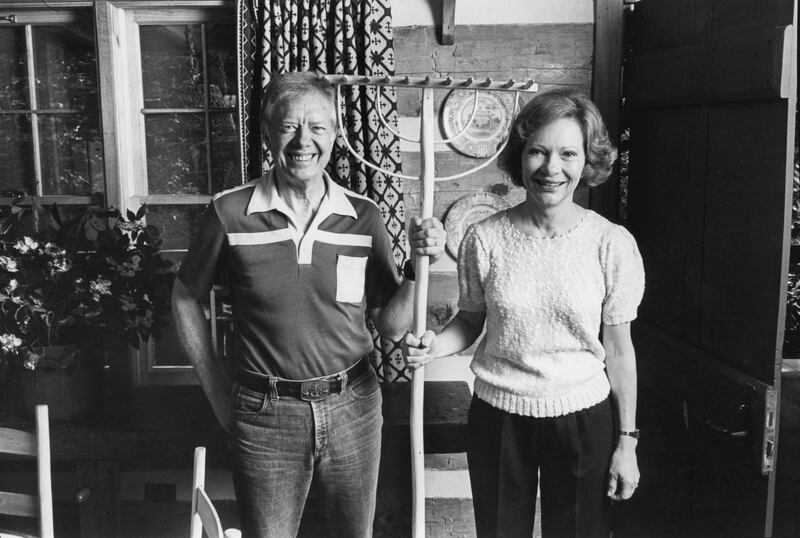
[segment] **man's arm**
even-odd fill
[[[171,298],[173,315],[181,347],[193,365],[216,417],[226,432],[230,432],[231,424],[231,409],[230,394],[231,382],[221,362],[217,358],[212,345],[209,323],[204,314],[201,303],[179,278],[175,278]]]
[[[370,318],[379,334],[383,337],[395,342],[401,339],[413,322],[414,283],[404,279],[397,291],[383,308],[374,308],[369,311]]]
[[[376,329],[383,337],[396,342],[400,340],[413,322],[414,290],[414,282],[404,279],[395,293],[385,306],[370,309],[368,313]],[[418,217],[413,220],[409,238],[410,246],[413,256],[430,256],[430,263],[437,261],[443,254],[446,241],[446,235],[441,222],[435,218],[430,218],[423,221]]]

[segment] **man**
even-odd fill
[[[320,506],[312,517],[331,537],[370,537],[374,513],[382,425],[380,389],[367,355],[374,344],[364,323],[367,313],[382,336],[398,341],[413,321],[413,273],[406,261],[402,283],[393,260],[390,241],[376,204],[337,185],[324,173],[335,139],[335,95],[333,85],[311,73],[291,73],[274,77],[266,89],[260,121],[276,165],[266,176],[215,196],[174,283],[172,305],[181,343],[191,359],[216,416],[231,437],[235,485],[244,537],[284,537],[296,536],[310,490]],[[230,276],[237,330],[237,373],[232,389],[223,367],[215,358],[201,304],[222,266]],[[442,256],[445,233],[438,219],[415,221],[409,238],[415,255]]]

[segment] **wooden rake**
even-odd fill
[[[434,178],[434,143],[452,143],[464,135],[475,117],[478,109],[478,92],[483,91],[515,91],[514,116],[517,110],[520,92],[538,92],[538,85],[531,80],[518,83],[513,80],[498,82],[488,78],[479,81],[472,77],[463,79],[399,76],[387,76],[383,77],[348,75],[322,75],[337,88],[337,124],[348,151],[364,165],[383,174],[404,179],[421,181],[420,217],[424,219],[432,217],[434,202],[434,182],[453,180],[476,172],[492,163],[505,146],[507,139],[494,155],[475,167],[455,175],[439,178]],[[419,178],[387,171],[364,159],[350,145],[342,117],[341,85],[378,87],[378,115],[383,126],[401,139],[420,144],[421,165]],[[420,368],[412,373],[412,394],[410,415],[412,462],[412,538],[423,538],[425,533],[424,443],[423,438],[424,368]],[[410,139],[401,135],[389,126],[382,114],[381,93],[382,87],[421,88],[421,123],[419,139]],[[462,130],[448,139],[436,141],[434,137],[434,90],[469,90],[476,93],[470,118]],[[429,256],[416,256],[415,261],[415,287],[413,327],[414,334],[420,338],[425,331],[429,274]]]

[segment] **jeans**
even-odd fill
[[[507,413],[474,396],[469,411],[469,433],[468,460],[478,538],[531,538],[534,526],[535,507],[538,484],[541,494],[542,537],[547,538],[609,538],[610,502],[606,495],[609,465],[614,440],[613,411],[609,398],[589,408],[558,417],[536,418]]]
[[[285,538],[308,534],[346,538],[370,537],[372,533],[381,445],[382,416],[381,412],[382,396],[374,370],[370,367],[364,374],[350,381],[343,391],[319,401],[310,402],[287,397],[271,398],[268,393],[255,392],[235,384],[233,392],[234,401],[232,443],[233,475],[244,538]]]

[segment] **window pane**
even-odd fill
[[[159,228],[161,232],[162,244],[162,250],[188,249],[190,244],[198,230],[202,215],[205,210],[206,205],[148,205],[147,222]]]
[[[237,123],[237,117],[235,113],[214,113],[210,115],[211,127],[211,166],[212,194],[241,184],[241,179],[239,165],[239,145]]]
[[[29,194],[35,193],[35,173],[33,165],[33,159],[30,124],[30,116],[26,114],[13,115],[0,115],[0,191],[24,191]]]
[[[29,108],[27,77],[27,59],[25,45],[24,27],[0,27],[0,110],[21,109]]]
[[[203,108],[205,104],[205,93],[203,75],[202,38],[200,25],[172,25],[168,26],[140,26],[142,72],[145,108]]]
[[[146,116],[145,121],[148,185],[150,194],[208,194],[207,158],[206,153],[205,122],[204,114],[159,114]]]
[[[103,192],[103,168],[102,147],[97,114],[60,114],[58,115],[40,115],[39,120],[40,138],[42,150],[43,178],[43,194],[89,195],[95,192]]]
[[[207,54],[210,102],[210,108],[235,108],[237,91],[237,70],[235,48],[236,41],[235,28],[233,24],[206,24],[207,38]]]
[[[94,40],[94,31],[90,20],[82,22],[75,22],[67,26],[37,26],[33,28],[36,70],[38,109],[73,109],[96,113],[98,109],[96,62]]]

